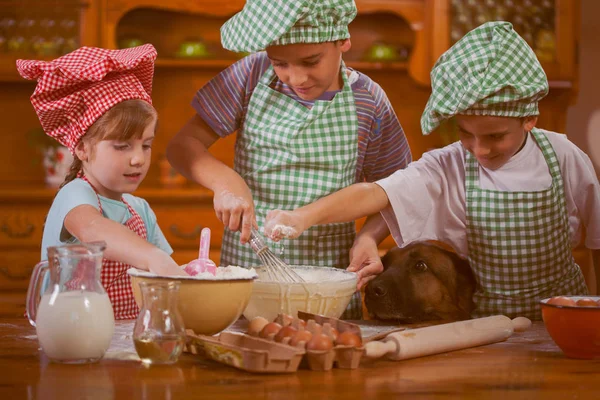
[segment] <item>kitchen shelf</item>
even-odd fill
[[[212,68],[216,67],[221,68],[226,68],[232,64],[237,60],[217,59],[187,59],[165,58],[158,58],[155,63],[156,68]]]
[[[238,60],[218,59],[196,59],[190,60],[186,59],[166,58],[158,58],[155,64],[157,68],[226,68]],[[346,61],[347,65],[360,71],[373,70],[398,71],[405,71],[408,67],[408,62],[382,62],[354,61],[350,60]]]

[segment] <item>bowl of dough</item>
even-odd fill
[[[297,315],[297,311],[302,311],[334,318],[339,318],[345,310],[356,290],[357,274],[341,269],[327,267],[297,266],[290,266],[305,282],[283,282],[270,280],[265,267],[254,267],[259,277],[254,283],[249,302],[243,314],[249,321],[255,317],[260,316],[272,321],[280,314]]]
[[[141,306],[142,299],[139,282],[153,282],[165,280],[175,280],[180,282],[178,305],[186,329],[191,329],[197,334],[212,335],[220,332],[228,327],[239,318],[249,302],[255,280],[258,276],[255,270],[232,266],[217,268],[215,276],[209,273],[203,273],[193,276],[164,277],[145,271],[133,268],[127,271],[131,278],[133,294],[137,305]]]

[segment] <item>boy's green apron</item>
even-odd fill
[[[498,314],[504,314],[512,317],[525,316],[531,319],[541,319],[539,300],[559,294],[581,295],[588,293],[580,268],[575,264],[570,245],[569,225],[560,166],[551,144],[541,131],[535,129],[530,133],[542,150],[552,177],[552,185],[549,189],[532,192],[509,192],[479,189],[479,165],[472,153],[466,152],[466,188],[467,232],[470,264],[478,284],[474,299],[476,307],[473,313],[474,317]]]
[[[315,101],[313,107],[307,107],[270,87],[276,76],[271,66],[263,75],[251,96],[244,122],[237,134],[235,170],[243,177],[253,193],[258,224],[263,226],[267,211],[274,209],[294,209],[305,205],[355,182],[358,145],[358,121],[353,93],[348,82],[345,65],[341,64],[340,73],[343,79],[343,89],[330,101]],[[247,0],[244,8],[221,27],[221,41],[224,48],[233,51],[256,52],[269,46],[305,43],[326,43],[349,38],[348,25],[356,15],[356,6],[353,0],[302,0],[286,1],[264,0]],[[308,230],[297,239],[286,241],[281,245],[268,241],[269,247],[290,264],[346,268],[349,264],[349,251],[355,238],[355,227],[353,223],[316,226]],[[221,265],[255,266],[261,264],[249,245],[240,245],[239,234],[226,230],[223,236]],[[361,318],[360,296],[357,292],[343,318]]]
[[[346,76],[346,69],[342,64],[343,89],[330,101],[315,101],[311,109],[289,97],[269,87],[276,76],[271,66],[260,79],[251,97],[243,127],[237,135],[235,169],[244,179],[253,193],[258,224],[262,226],[268,211],[274,209],[296,209],[349,185],[355,183],[358,123],[354,97]],[[346,268],[349,264],[349,252],[355,237],[355,223],[342,223],[312,227],[295,240],[284,241],[283,258],[288,264]],[[249,246],[239,244],[239,233],[226,230],[223,236],[221,265],[260,266],[260,261]],[[280,246],[270,241],[270,246],[275,252]],[[357,298],[354,308],[360,309],[360,297]],[[352,315],[347,318],[361,317]]]

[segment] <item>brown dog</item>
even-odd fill
[[[432,320],[457,320],[468,319],[474,306],[472,298],[476,283],[468,262],[454,253],[432,243],[426,242],[417,242],[402,248],[394,247],[381,259],[385,270],[369,283],[365,290],[365,304],[372,319],[391,319],[406,322],[416,322]]]

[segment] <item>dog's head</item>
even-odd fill
[[[400,320],[406,322],[415,322],[431,320],[455,320],[468,319],[474,306],[472,298],[475,287],[475,280],[467,261],[435,244],[424,242],[417,242],[402,248],[393,248],[381,259],[385,270],[369,283],[365,290],[365,304],[372,318]]]

